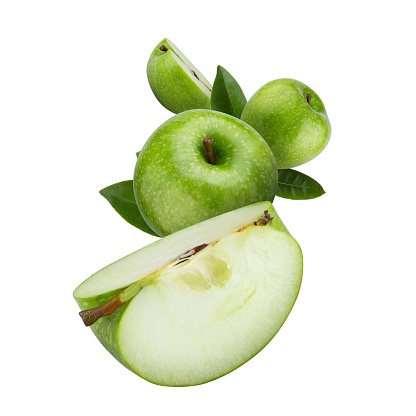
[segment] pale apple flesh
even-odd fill
[[[166,38],[159,43],[150,56],[147,67],[147,73],[150,86],[158,101],[169,110],[175,113],[197,108],[202,109],[209,109],[212,86],[209,82],[195,66],[190,61],[170,40]]]
[[[211,96],[212,87],[208,80],[204,76],[174,44],[170,40],[166,39],[166,41],[163,45],[166,49],[166,51],[171,51],[174,58],[177,62],[182,68],[202,91],[209,97]]]
[[[126,257],[100,271],[88,279],[75,290],[74,296],[82,309],[98,306],[107,302],[130,285],[143,279],[148,280],[133,298],[109,316],[99,319],[91,328],[105,347],[125,366],[143,378],[157,384],[173,386],[197,385],[221,377],[240,366],[256,354],[272,339],[286,319],[296,299],[300,287],[302,274],[302,256],[299,246],[287,231],[268,201],[236,210],[180,231]],[[205,244],[203,248],[181,261],[174,261],[190,248]],[[262,223],[259,219],[264,218],[264,211],[269,211],[273,220]]]

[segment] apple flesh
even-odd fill
[[[243,111],[241,119],[256,129],[268,144],[274,153],[279,169],[286,169],[301,165],[315,158],[326,146],[330,138],[331,128],[323,102],[313,90],[301,82],[291,79],[277,79],[266,84],[258,90],[248,102]]]
[[[178,113],[192,109],[209,109],[212,86],[199,71],[171,41],[165,38],[156,46],[151,55],[147,65],[147,75],[150,86],[155,96],[163,106],[174,113]]]
[[[286,319],[295,302],[300,287],[302,274],[302,255],[299,246],[287,231],[269,202],[262,202],[230,212],[195,225],[164,238],[106,267],[89,278],[75,290],[74,296],[81,309],[97,308],[133,287],[141,284],[141,290],[109,316],[98,319],[91,327],[97,337],[107,350],[127,368],[152,383],[170,386],[187,386],[205,383],[229,373],[257,354],[276,334]],[[189,256],[189,249],[203,245],[203,249]]]
[[[278,184],[277,179],[278,172],[275,159],[269,147],[260,135],[251,127],[240,120],[226,114],[209,110],[190,110],[174,116],[157,129],[145,144],[138,157],[133,180],[135,198],[141,214],[149,226],[159,235],[164,236],[194,224],[240,207],[264,200],[274,201]],[[210,164],[204,140],[209,137],[212,141],[212,150],[215,164]]]

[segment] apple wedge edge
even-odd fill
[[[82,311],[98,308],[123,295],[127,300],[108,316],[103,316],[91,325],[91,329],[106,349],[123,365],[146,380],[156,384],[171,386],[187,386],[205,383],[233,371],[258,353],[274,336],[283,324],[294,304],[300,288],[303,267],[300,247],[290,235],[270,202],[261,202],[223,214],[167,236],[111,264],[93,275],[75,289],[74,296]],[[125,296],[133,287],[140,287],[131,298]]]

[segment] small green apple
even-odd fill
[[[291,79],[277,79],[266,84],[258,90],[248,102],[243,111],[241,119],[253,127],[261,134],[272,150],[276,158],[278,169],[286,169],[301,165],[315,158],[325,147],[330,139],[331,129],[328,117],[323,103],[317,94],[310,88],[301,82]]]
[[[208,220],[166,237],[123,258],[92,275],[74,291],[74,297],[82,310],[80,314],[85,324],[89,326],[102,344],[120,363],[141,377],[155,384],[171,386],[187,386],[205,383],[229,373],[256,355],[277,333],[290,313],[299,292],[302,276],[302,253],[297,243],[283,225],[270,202],[261,202]]]
[[[277,178],[278,172],[275,159],[268,145],[252,127],[238,119],[223,113],[210,110],[190,110],[174,116],[159,127],[146,142],[137,159],[133,182],[135,198],[141,214],[147,223],[157,234],[164,236],[217,215],[260,201],[273,201],[278,185]]]
[[[165,38],[156,47],[153,51],[149,59],[147,66],[147,75],[150,86],[155,96],[163,106],[174,113],[178,113],[192,109],[210,109],[210,99],[212,87],[206,79],[172,42]]]

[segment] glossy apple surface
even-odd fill
[[[313,90],[301,82],[291,79],[279,79],[266,84],[258,90],[248,102],[243,111],[241,119],[256,129],[272,149],[279,169],[286,169],[301,165],[315,158],[326,146],[330,138],[331,128],[323,102]]]
[[[271,150],[259,134],[250,126],[238,119],[223,113],[207,110],[192,110],[175,115],[158,128],[146,142],[137,159],[133,182],[135,198],[141,214],[150,227],[159,235],[164,236],[199,222],[246,205],[265,200],[273,201],[277,188],[277,166]],[[209,163],[203,142],[206,137],[211,137],[215,166]]]

